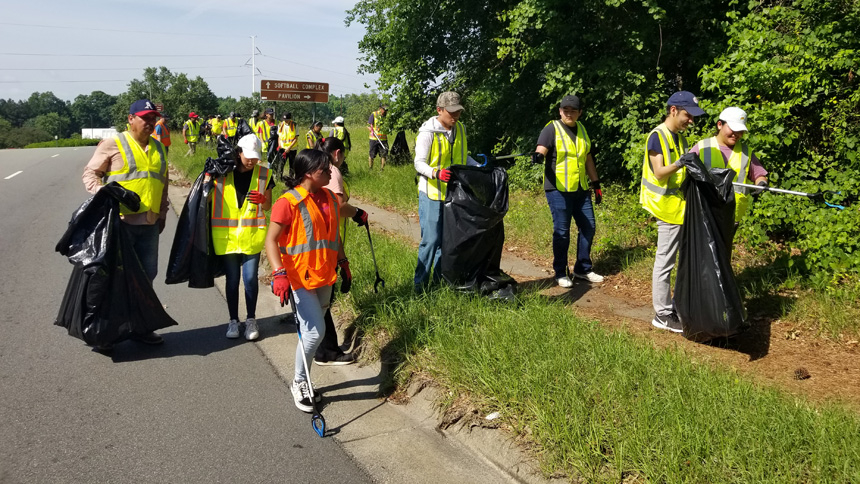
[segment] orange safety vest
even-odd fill
[[[280,198],[286,199],[294,209],[294,216],[288,231],[282,234],[279,241],[282,263],[286,270],[291,287],[296,288],[302,287],[309,290],[335,284],[337,276],[336,270],[340,240],[339,227],[339,207],[335,195],[328,189],[320,188],[329,199],[330,211],[327,216],[309,195],[306,189],[299,185],[283,194]]]
[[[152,134],[152,137],[161,142],[165,147],[169,147],[171,144],[170,133],[168,128],[164,122],[163,118],[156,123],[156,129],[161,125],[163,133],[161,136],[157,135],[155,129]]]

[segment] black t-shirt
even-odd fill
[[[544,191],[556,191],[555,180],[556,151],[555,142],[555,132],[554,123],[551,123],[543,128],[538,138],[537,145],[546,147],[548,151],[545,158],[544,181]],[[571,139],[576,140],[577,128],[576,124],[572,127],[568,126],[562,122],[561,124]],[[582,189],[579,186],[577,190]]]
[[[233,171],[234,186],[236,193],[238,206],[241,207],[249,191],[252,180],[252,176],[254,171],[253,169],[245,172],[241,172],[237,170]],[[267,190],[272,188],[276,185],[273,178],[269,180]]]

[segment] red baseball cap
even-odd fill
[[[194,112],[190,112],[189,115],[190,118],[198,118],[198,115]]]

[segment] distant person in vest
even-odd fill
[[[248,124],[251,129],[255,131],[258,122],[259,114],[259,110],[254,109],[256,110],[253,110],[249,119],[248,120]]]
[[[218,136],[222,133],[222,128],[223,130],[221,115],[220,114],[216,115],[213,115],[212,119],[209,120],[209,124],[211,125],[211,131],[213,140],[213,144],[217,146],[217,140]]]
[[[321,132],[323,125],[322,121],[317,121],[311,125],[309,130],[306,134],[306,145],[307,149],[314,149],[319,141],[323,138]]]
[[[464,125],[458,120],[463,111],[459,94],[450,90],[439,95],[436,109],[437,115],[428,119],[420,128],[416,137],[414,166],[418,176],[418,210],[421,233],[421,241],[418,248],[418,259],[413,281],[416,292],[425,290],[429,284],[437,284],[441,279],[439,265],[443,233],[442,213],[448,182],[451,178],[450,166],[454,164],[467,165],[478,165],[468,154],[467,138]]]
[[[591,141],[583,123],[578,121],[583,112],[580,98],[570,94],[562,99],[559,109],[559,120],[549,122],[540,133],[533,161],[544,165],[544,190],[553,220],[552,244],[554,277],[558,285],[565,288],[573,287],[568,265],[568,252],[570,245],[570,232],[571,220],[575,221],[578,231],[576,259],[572,276],[592,283],[601,283],[604,277],[592,271],[591,249],[596,227],[591,195],[594,190],[595,203],[600,204],[602,200],[602,192],[591,150]]]
[[[117,181],[121,186],[138,194],[141,200],[140,208],[134,212],[124,206],[120,205],[120,216],[144,270],[151,281],[157,276],[157,270],[159,234],[164,230],[168,206],[167,187],[169,179],[166,155],[162,143],[151,137],[160,114],[149,99],[135,101],[130,107],[128,117],[129,130],[101,141],[84,170],[82,180],[87,191],[94,194],[106,183]],[[132,339],[149,344],[162,344],[162,337],[153,332],[146,335],[134,335]]]
[[[271,132],[271,127],[276,125],[274,120],[275,113],[273,108],[267,108],[264,112],[264,118],[259,121],[254,129],[254,130],[261,142],[262,148],[262,158],[265,162],[268,158],[267,157],[269,140]]]
[[[258,338],[259,331],[255,316],[258,293],[258,271],[260,254],[264,247],[267,224],[265,212],[271,208],[273,182],[270,169],[259,164],[261,157],[261,145],[256,135],[248,133],[237,142],[239,160],[234,171],[215,180],[210,215],[212,241],[215,253],[223,258],[226,280],[226,296],[230,320],[227,327],[226,338],[237,339],[240,334],[238,313],[240,275],[243,281],[247,315],[244,325],[244,338],[250,342]]]
[[[198,120],[198,115],[194,112],[189,113],[189,118],[183,125],[182,133],[184,138],[185,143],[189,146],[189,149],[185,156],[187,157],[196,153],[196,148],[200,134],[200,124]]]
[[[207,116],[205,120],[200,120],[200,139],[202,139],[207,147],[212,147],[212,141],[211,124],[207,121],[212,116]]]
[[[350,217],[360,227],[368,224],[368,216],[365,211],[354,206],[349,203],[350,193],[349,186],[342,177],[339,167],[343,165],[345,154],[345,144],[338,138],[330,136],[320,143],[318,148],[328,154],[331,158],[331,180],[325,188],[329,189],[336,197],[339,207],[339,230],[341,246],[345,249],[347,238],[347,221]],[[354,354],[344,352],[338,343],[338,338],[329,306],[324,316],[325,320],[325,333],[313,359],[318,365],[347,365],[355,362]],[[342,282],[341,289],[344,293],[349,290],[349,286]],[[330,303],[334,301],[334,290],[332,296]]]
[[[153,132],[152,137],[160,142],[164,145],[165,157],[169,156],[169,148],[171,144],[170,136],[170,132],[168,127],[165,123],[170,119],[165,113],[158,121],[155,126],[155,130]]]
[[[288,302],[291,287],[296,305],[296,316],[302,336],[296,348],[294,379],[290,387],[296,407],[305,412],[311,412],[310,391],[310,375],[305,373],[301,350],[310,365],[325,332],[324,315],[330,304],[332,287],[337,278],[336,269],[339,265],[344,280],[352,280],[348,261],[339,240],[339,207],[335,195],[324,187],[331,181],[330,156],[321,150],[303,150],[297,155],[294,165],[295,174],[286,179],[287,190],[275,203],[265,241],[267,256],[273,271],[273,290],[284,305]],[[321,395],[315,390],[314,395],[321,399]]]
[[[278,129],[278,136],[279,150],[284,160],[288,162],[288,172],[292,172],[293,164],[297,150],[297,134],[296,125],[292,118],[291,112],[287,112],[283,117]],[[284,163],[282,160],[276,168],[276,175],[279,180],[283,180],[283,173]]]
[[[674,309],[671,287],[671,273],[675,263],[680,241],[680,232],[684,219],[685,203],[680,190],[686,172],[679,158],[689,150],[683,131],[694,124],[694,118],[705,113],[698,105],[698,99],[689,91],[680,91],[671,95],[667,103],[667,114],[663,122],[649,133],[645,148],[640,193],[640,204],[657,219],[658,234],[656,255],[652,275],[652,299],[655,315],[651,325],[677,333],[684,331]]]
[[[222,127],[222,133],[232,145],[236,146],[236,133],[238,126],[238,120],[235,112],[230,112],[227,119],[224,120]]]
[[[351,149],[351,139],[349,131],[345,128],[343,116],[337,116],[332,122],[333,126],[329,133],[329,137],[333,137],[342,141],[345,147],[344,150],[344,159],[339,168],[343,176],[348,176],[349,171],[346,159]]]
[[[730,168],[737,172],[733,182],[748,184],[753,184],[764,187],[768,186],[767,172],[742,138],[748,130],[746,125],[747,117],[746,112],[737,107],[728,107],[721,112],[717,124],[717,132],[715,136],[698,142],[690,151],[696,153],[707,168]],[[735,234],[741,221],[748,211],[752,201],[752,197],[762,191],[754,188],[735,187]]]
[[[372,170],[375,157],[379,155],[381,162],[381,169],[384,169],[387,156],[387,135],[383,129],[382,125],[389,109],[386,105],[381,105],[378,110],[371,113],[368,120],[369,140],[369,168]]]

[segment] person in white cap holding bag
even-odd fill
[[[244,334],[246,340],[251,341],[258,339],[259,331],[255,318],[255,312],[258,294],[258,271],[260,254],[264,247],[267,228],[266,212],[272,207],[272,189],[274,185],[270,169],[260,164],[261,154],[261,142],[255,134],[246,134],[237,143],[238,158],[235,170],[215,180],[210,215],[212,241],[216,255],[223,259],[226,279],[225,293],[230,318],[226,334],[227,338],[235,339],[240,335],[238,315],[239,287],[240,275],[244,282],[247,315]]]
[[[768,186],[767,172],[742,138],[748,130],[746,123],[747,115],[745,111],[738,107],[728,107],[722,111],[716,124],[717,130],[715,136],[699,141],[690,151],[698,155],[707,168],[730,168],[737,172],[733,182],[748,184],[754,184],[764,187]],[[735,211],[735,233],[741,220],[746,214],[751,204],[753,192],[761,192],[753,188],[735,187],[736,206]]]

